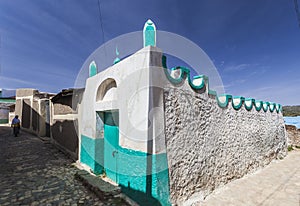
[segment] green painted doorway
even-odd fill
[[[114,181],[114,182],[118,183],[118,178],[117,174],[118,168],[117,162],[119,143],[119,115],[118,111],[112,111],[108,112],[104,112],[104,166],[107,177]]]

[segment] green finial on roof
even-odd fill
[[[91,77],[97,74],[97,66],[95,62],[96,61],[92,61],[89,66],[89,77]]]
[[[143,41],[144,41],[143,43],[144,47],[149,46],[149,45],[152,46],[156,46],[156,28],[154,23],[149,19],[148,19],[144,26],[143,31]]]
[[[117,46],[116,48],[116,57],[117,55],[116,59],[115,57],[114,64],[118,64],[116,63],[120,62],[120,58],[118,56],[119,56],[119,52]]]

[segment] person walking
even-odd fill
[[[20,128],[20,120],[18,119],[18,115],[16,115],[12,121],[11,127],[12,125],[13,129],[13,132],[16,138],[18,136]]]

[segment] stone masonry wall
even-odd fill
[[[291,145],[299,147],[300,145],[300,129],[297,129],[297,127],[292,125],[285,125],[288,137],[288,141],[289,145]]]
[[[59,103],[55,103],[53,104],[54,110],[54,114],[57,115],[62,115],[75,113],[71,106],[67,105],[64,105]]]
[[[268,164],[275,158],[283,158],[286,154],[287,141],[286,137],[283,117],[281,112],[257,111],[253,108],[251,111],[247,111],[243,105],[238,111],[232,107],[230,102],[226,108],[219,107],[215,98],[207,93],[197,93],[190,89],[185,90],[174,88],[164,89],[165,119],[165,125],[166,143],[169,167],[170,189],[170,197],[172,203],[182,204],[188,199],[202,199],[216,188]]]

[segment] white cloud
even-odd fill
[[[248,69],[252,66],[254,65],[248,64],[236,64],[238,65],[233,65],[225,66],[224,70],[225,72],[229,72],[240,71]]]
[[[22,86],[28,86],[32,87],[39,86],[41,85],[28,81],[22,80],[23,79],[14,78],[10,77],[0,76],[0,87],[5,88],[15,88],[14,84],[15,85]]]

